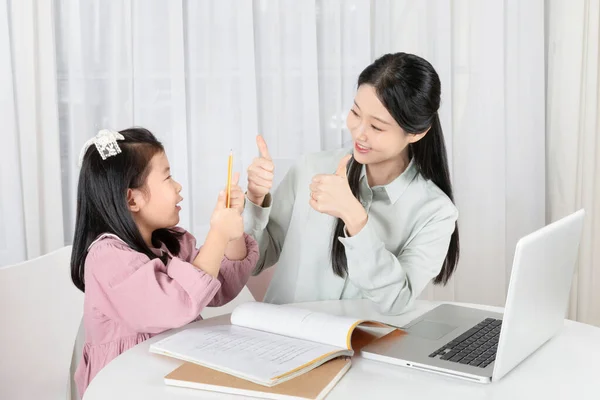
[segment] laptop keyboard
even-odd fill
[[[486,367],[495,360],[502,320],[498,320],[491,318],[487,318],[467,331],[429,355],[429,357],[436,357],[440,356],[440,359],[478,367],[482,368]]]

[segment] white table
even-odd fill
[[[329,395],[327,399],[385,399],[389,398],[450,400],[491,399],[600,399],[600,328],[565,320],[565,326],[561,332],[501,380],[491,384],[479,384],[363,359],[355,355],[351,368]],[[146,341],[125,352],[110,363],[94,378],[86,392],[83,400],[156,399],[212,399],[243,398],[226,394],[166,386],[162,378],[180,365],[180,361],[149,353],[150,344],[174,333],[170,331]],[[368,319],[374,319],[401,326],[440,303],[419,301],[414,311],[395,317],[382,317],[374,311],[368,301],[360,300],[306,303],[297,304],[298,307],[340,315],[348,315]],[[226,315],[194,323],[186,327],[228,323],[230,315]],[[493,311],[503,311],[499,308],[469,305]]]

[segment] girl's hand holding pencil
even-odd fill
[[[228,163],[227,184],[225,189],[226,193],[226,207],[238,210],[240,214],[243,212],[244,206],[245,196],[241,188],[238,184],[240,175],[237,171],[232,177],[233,156],[233,152],[231,151],[228,159]]]
[[[242,189],[239,185],[239,181],[240,173],[236,172],[233,176],[230,187],[229,192],[230,192],[229,197],[230,201],[229,208],[236,210],[241,214],[243,212],[244,208],[245,195]]]
[[[218,198],[216,206],[212,214],[210,222],[211,230],[214,230],[218,232],[229,241],[232,241],[238,239],[243,236],[243,220],[239,208],[227,208],[226,199],[226,191],[221,191]],[[232,194],[237,191],[232,190]],[[243,193],[241,202],[243,202]],[[231,199],[233,201],[233,194]],[[237,204],[234,201],[233,204]]]

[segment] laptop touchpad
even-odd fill
[[[432,340],[438,340],[458,327],[443,323],[426,320],[423,320],[408,328],[406,330],[409,334]]]

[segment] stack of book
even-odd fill
[[[279,399],[321,399],[325,397],[349,369],[354,352],[378,336],[364,327],[387,327],[380,323],[316,312],[287,306],[250,302],[238,306],[231,315],[231,324],[191,328],[181,331],[151,345],[151,352],[187,361],[165,377],[165,383],[169,385],[257,397]]]

